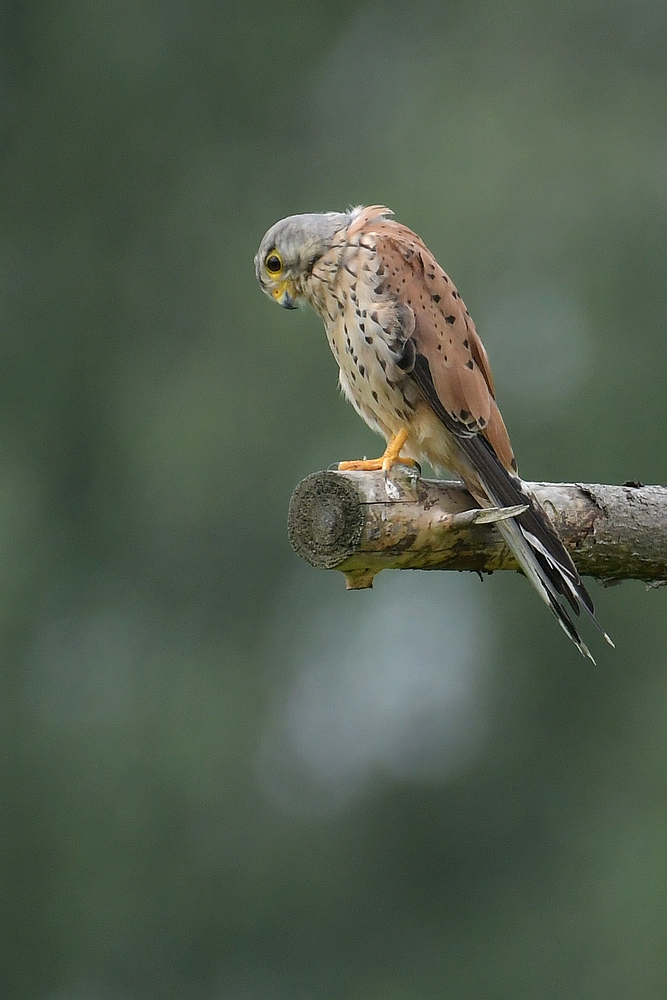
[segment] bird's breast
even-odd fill
[[[413,383],[397,365],[396,355],[388,345],[380,317],[373,301],[361,293],[357,282],[356,288],[341,289],[329,297],[322,315],[330,347],[339,366],[339,380],[342,391],[365,421],[388,439],[410,423],[416,405],[418,393]]]

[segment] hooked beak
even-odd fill
[[[289,309],[296,309],[295,298],[289,281],[285,280],[275,287],[271,292],[272,297],[282,306]]]

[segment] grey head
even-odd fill
[[[308,276],[314,264],[331,246],[335,235],[350,224],[358,209],[345,213],[317,213],[296,215],[283,219],[270,228],[262,239],[255,261],[256,276],[263,291],[287,308],[295,308],[295,302],[304,293],[304,281]]]

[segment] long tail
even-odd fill
[[[494,506],[505,507],[529,503],[529,509],[516,517],[498,522],[497,526],[524,572],[542,599],[554,614],[562,628],[584,656],[595,662],[588,648],[581,638],[570,614],[570,609],[579,617],[582,606],[609,644],[614,645],[595,617],[593,602],[572,561],[543,509],[518,477],[512,476],[501,464],[492,447],[486,439],[479,435],[471,438],[459,438],[458,442],[490,501]]]

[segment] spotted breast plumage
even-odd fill
[[[455,286],[417,235],[389,217],[393,214],[381,205],[338,213],[296,215],[278,222],[265,234],[254,262],[262,290],[290,309],[300,300],[308,301],[322,319],[332,352],[338,363],[341,390],[367,424],[386,438],[387,447],[381,459],[341,463],[341,468],[390,470],[392,464],[426,460],[437,470],[448,469],[458,475],[482,507],[528,505],[528,511],[496,524],[527,577],[582,653],[593,659],[568,612],[585,610],[597,625],[590,596],[546,514],[520,478],[508,434],[497,404],[489,361],[474,324]]]

